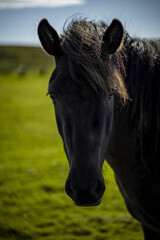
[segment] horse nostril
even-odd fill
[[[101,181],[97,180],[90,190],[91,194],[96,198],[101,198],[105,190],[105,187],[104,182],[99,182]]]
[[[71,186],[71,181],[66,181],[65,188],[65,192],[66,190],[67,195],[73,199],[74,195],[74,191],[72,185]]]

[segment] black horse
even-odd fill
[[[49,24],[45,18],[40,23],[38,29],[38,34],[42,45],[46,52],[55,57],[56,67],[49,81],[49,93],[54,105],[58,129],[63,140],[65,152],[69,161],[70,171],[65,186],[67,194],[71,197],[76,205],[83,206],[99,205],[105,189],[104,180],[102,174],[102,166],[105,158],[113,169],[117,183],[126,203],[129,212],[137,219],[141,222],[146,240],[160,240],[160,41],[133,39],[123,30],[123,26],[119,20],[114,19],[109,27],[103,22],[88,21],[84,19],[73,20],[60,38],[57,33]]]

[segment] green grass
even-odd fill
[[[54,110],[50,99],[46,96],[48,81],[50,73],[43,75],[37,73],[31,72],[20,78],[17,74],[0,75],[0,125],[1,129],[0,134],[0,240],[21,240],[25,239],[46,240],[114,240],[143,240],[142,233],[139,223],[131,217],[127,211],[122,198],[115,183],[113,173],[105,162],[103,170],[106,182],[106,190],[101,204],[96,207],[85,208],[75,206],[72,201],[65,193],[64,186],[69,168],[63,149],[62,142],[58,134],[54,114]]]
[[[27,72],[32,70],[42,72],[46,72],[51,69],[53,62],[54,62],[53,57],[51,57],[43,52],[41,48],[37,47],[26,47],[14,46],[16,47],[8,46],[0,46],[0,72],[3,73],[14,72],[16,73],[20,71],[20,69],[24,69],[26,73]]]

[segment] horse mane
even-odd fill
[[[122,49],[112,56],[110,57],[106,53],[106,58],[102,57],[101,48],[103,35],[108,26],[103,22],[88,21],[85,19],[77,19],[72,21],[66,29],[61,37],[61,47],[63,51],[68,57],[68,64],[69,71],[73,79],[82,81],[84,80],[88,82],[95,90],[105,93],[115,91],[125,102],[128,98],[127,91],[123,79],[124,74],[125,76],[125,71],[123,63],[124,53]]]
[[[156,129],[157,135],[160,131],[160,124],[159,120],[160,112],[160,41],[133,39],[125,32],[124,35],[124,40],[121,48],[114,54],[109,56],[106,52],[106,58],[102,56],[101,48],[103,41],[102,42],[103,35],[107,28],[107,24],[101,21],[101,22],[88,21],[80,18],[81,19],[72,20],[61,36],[61,48],[68,58],[68,68],[72,78],[78,81],[86,81],[97,91],[107,94],[114,90],[121,99],[126,103],[126,100],[131,99],[129,106],[132,106],[130,108],[132,119],[136,122],[139,129],[144,130],[149,129],[150,125],[156,125]]]
[[[126,53],[128,59],[126,65],[127,73],[127,77],[125,81],[127,85],[127,89],[130,97],[132,100],[132,104],[131,111],[132,117],[137,123],[138,128],[144,131],[148,131],[148,130],[152,125],[152,132],[153,130],[153,125],[156,130],[155,131],[158,136],[160,129],[160,69],[160,41],[158,40],[156,41],[144,39],[143,40],[139,39],[131,39],[127,34],[124,42]]]

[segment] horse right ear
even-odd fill
[[[104,34],[103,39],[102,50],[102,52],[105,47],[108,50],[109,54],[114,54],[120,46],[122,42],[123,38],[123,27],[120,21],[116,19],[114,19]]]
[[[39,24],[38,29],[38,35],[42,46],[47,53],[56,57],[56,56],[60,55],[61,51],[60,43],[60,39],[57,32],[55,30],[48,22],[46,19],[42,19]]]

